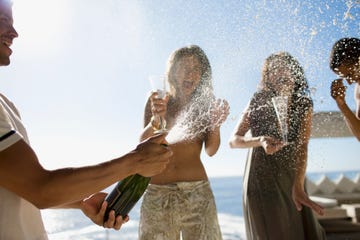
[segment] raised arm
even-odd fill
[[[345,114],[344,112],[345,120],[346,121],[348,126],[356,138],[360,141],[360,84],[358,83],[356,83],[354,91],[354,95],[356,106],[356,115],[354,115],[351,111],[351,115],[349,112],[346,117]]]
[[[336,101],[337,105],[344,116],[344,118],[350,130],[359,141],[360,141],[360,87],[358,83],[356,84],[354,94],[356,105],[356,116],[353,112],[349,107],[346,102],[345,97],[346,88],[343,84],[342,79],[337,79],[332,82],[331,89],[331,95],[334,99]]]
[[[257,147],[261,146],[261,140],[260,142],[261,137],[259,137],[245,136],[247,132],[249,132],[250,128],[249,117],[248,113],[249,109],[248,105],[242,114],[233,132],[229,141],[229,144],[231,148],[246,148]]]
[[[249,103],[242,113],[240,118],[230,138],[229,142],[230,148],[246,148],[259,147],[263,146],[262,144],[265,140],[263,136],[257,136],[253,137],[252,135],[247,135],[248,132],[250,132],[250,125],[249,118],[250,108],[250,104]]]
[[[207,133],[205,141],[205,150],[208,155],[211,156],[215,155],[219,148],[220,144],[220,128],[227,118],[228,117],[230,108],[228,102],[225,100],[217,99],[213,104],[211,108],[211,114],[210,112],[211,122],[211,127],[209,131]]]
[[[144,128],[140,136],[140,140],[142,141],[154,135],[155,131],[160,129],[160,117],[163,117],[165,119],[166,114],[167,110],[167,104],[169,100],[169,96],[168,95],[164,98],[166,99],[157,98],[157,93],[153,92],[149,97],[146,103],[144,113]]]
[[[258,136],[246,135],[250,130],[250,126],[249,117],[250,109],[249,104],[243,112],[241,117],[235,128],[233,133],[229,141],[230,148],[243,148],[262,147],[267,154],[272,154],[276,152],[282,148],[285,144],[278,140],[268,136]]]

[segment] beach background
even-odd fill
[[[212,67],[215,96],[228,100],[231,114],[221,128],[221,145],[216,155],[210,158],[205,153],[201,156],[212,185],[216,199],[221,227],[225,239],[243,239],[245,235],[241,201],[242,181],[247,149],[229,149],[228,141],[235,126],[261,78],[261,69],[265,58],[274,52],[287,51],[297,58],[305,70],[314,103],[314,111],[339,111],[329,92],[331,81],[337,77],[328,67],[330,49],[335,41],[343,37],[360,37],[360,0],[334,0],[324,1],[302,0],[205,0],[31,0],[13,0],[14,25],[20,36],[14,40],[10,66],[1,69],[1,92],[10,98],[18,108],[27,129],[31,144],[43,166],[48,169],[96,164],[122,155],[135,148],[139,141],[145,102],[150,91],[149,75],[164,73],[167,57],[176,49],[191,44],[198,44],[208,55]],[[94,225],[77,210],[43,210],[44,220],[50,239],[120,239],[135,239],[138,221],[138,206],[131,212],[131,219],[120,232],[108,231]],[[331,173],[336,178],[339,173],[360,170],[359,153],[359,143],[354,137],[310,139],[309,150],[308,173]],[[351,109],[355,110],[353,86],[348,86],[346,99]]]
[[[49,235],[49,240],[113,240],[117,239],[126,240],[134,240],[138,238],[137,236],[141,199],[130,213],[130,221],[121,227],[120,231],[105,229],[99,226],[95,225],[78,210],[43,210],[42,213],[46,229]],[[242,205],[242,176],[234,177],[218,177],[210,178],[210,182],[214,193],[217,206],[219,222],[224,240],[245,240],[246,238],[243,214]],[[336,181],[342,174],[350,179],[354,179],[360,172],[360,171],[330,172],[314,172],[307,175],[309,179],[316,182],[325,174],[332,180]],[[108,187],[107,191],[113,189]]]

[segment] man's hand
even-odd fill
[[[167,141],[165,139],[166,134],[157,134],[147,139],[138,145],[134,151],[140,156],[137,162],[137,173],[141,175],[146,177],[150,177],[158,174],[162,172],[166,167],[169,162],[169,158],[171,157],[173,153],[167,145]]]
[[[343,79],[336,79],[332,82],[331,87],[331,95],[337,102],[341,101],[343,102],[345,101],[346,91],[346,86],[344,86],[343,81]]]
[[[110,211],[108,220],[105,222],[103,221],[107,205],[107,201],[104,201],[107,194],[102,192],[101,192],[94,194],[88,198],[85,199],[81,202],[80,207],[84,214],[88,217],[96,224],[105,228],[112,228],[116,230],[120,230],[121,226],[129,220],[129,219],[128,215],[125,219],[122,219],[121,215],[115,217],[115,213],[114,210]]]

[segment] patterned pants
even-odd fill
[[[179,240],[181,234],[183,240],[222,240],[220,228],[218,222],[216,207],[213,194],[208,181],[197,181],[195,182],[181,182],[164,185],[158,185],[150,184],[144,196],[141,208],[139,231],[139,240]]]

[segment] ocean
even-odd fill
[[[54,209],[42,210],[42,214],[44,221],[45,227],[49,235],[49,240],[113,240],[117,239],[126,240],[137,240],[137,233],[141,200],[140,200],[130,213],[130,221],[122,226],[120,231],[105,229],[94,224],[78,210],[68,209]],[[219,221],[224,240],[245,240],[246,238],[242,206],[242,176],[234,177],[218,177],[210,178],[210,181],[216,201]],[[335,180],[343,174],[350,179],[354,179],[356,175],[360,173],[360,171],[342,171],[342,172],[308,173],[307,177],[313,181],[320,179],[325,173],[330,179]],[[106,189],[107,192],[113,188]]]

